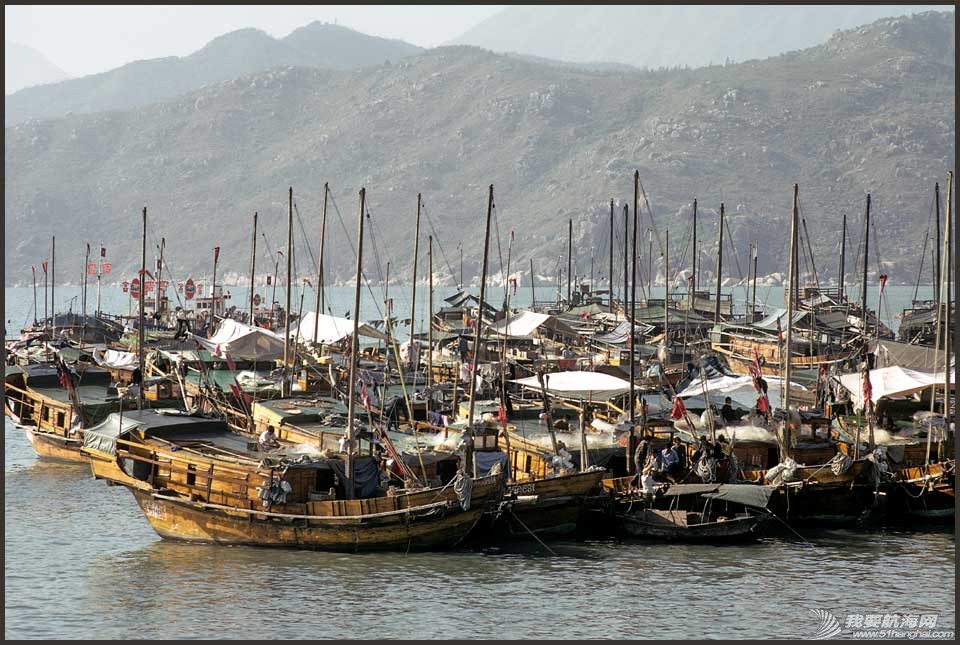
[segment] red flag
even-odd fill
[[[670,417],[676,420],[682,419],[686,411],[685,405],[680,397],[675,397],[673,406]]]
[[[214,248],[214,263],[218,262],[219,255],[220,251],[220,247],[218,246]]]
[[[369,410],[371,403],[368,390],[365,382],[361,378],[360,383],[360,400],[362,404],[365,408]]]
[[[872,397],[872,385],[869,374],[869,370],[864,370],[863,375],[863,396],[865,409],[872,410],[873,406]]]
[[[46,275],[47,272],[47,269],[48,263],[45,259],[42,263],[42,267],[43,271]]]
[[[760,413],[766,414],[770,412],[770,408],[768,400],[765,395],[761,395],[757,401],[757,408]]]
[[[507,424],[507,415],[505,407],[502,405],[500,405],[498,411],[498,422],[505,428]]]
[[[224,351],[224,353],[228,366],[231,371],[236,371],[236,366],[229,352]],[[219,345],[218,348],[219,350]]]
[[[880,292],[883,293],[886,284],[888,279],[888,275],[886,274],[882,274],[879,276],[880,282]]]

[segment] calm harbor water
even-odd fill
[[[93,480],[87,467],[37,460],[20,431],[5,420],[6,548],[6,638],[657,638],[801,638],[815,634],[820,624],[811,609],[829,610],[844,624],[846,614],[939,614],[937,630],[954,630],[954,537],[951,529],[920,531],[802,531],[813,547],[785,538],[768,538],[747,546],[682,546],[608,540],[550,543],[554,556],[535,543],[512,543],[497,549],[440,553],[343,555],[316,552],[180,544],[161,540],[148,525],[128,491]]]
[[[768,538],[747,546],[681,546],[607,540],[554,542],[550,553],[535,543],[512,542],[497,548],[436,553],[342,555],[306,551],[188,545],[161,540],[150,527],[128,491],[93,480],[88,467],[37,460],[21,432],[5,418],[5,637],[14,638],[800,638],[812,636],[821,624],[812,609],[832,611],[843,628],[847,614],[938,614],[936,630],[955,629],[955,542],[952,527],[909,530],[802,530],[812,546],[789,538]],[[17,331],[33,305],[30,289],[6,289],[6,316]],[[123,293],[103,299],[114,312],[126,304]],[[338,316],[349,306],[349,289],[337,292]]]

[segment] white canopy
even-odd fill
[[[284,343],[283,337],[271,331],[262,328],[249,326],[229,318],[224,318],[212,338],[204,338],[191,334],[202,346],[216,356],[225,356],[227,352],[234,358],[270,361],[282,358]]]
[[[332,344],[350,336],[353,332],[354,321],[348,319],[322,314],[318,315],[314,312],[307,312],[297,328],[290,333],[300,342],[315,342],[321,344]],[[358,335],[381,340],[388,340],[386,335],[370,325],[360,322]],[[314,334],[314,328],[316,324],[317,329],[316,338]]]
[[[537,329],[543,326],[566,335],[575,336],[576,332],[568,325],[562,322],[551,315],[525,310],[521,310],[513,315],[490,326],[489,331],[497,335],[516,337],[525,337],[533,335]]]
[[[936,385],[944,386],[945,381],[943,373],[923,372],[896,366],[871,370],[869,374],[872,391],[871,399],[875,403],[883,397],[898,396],[908,396]],[[856,409],[864,408],[863,381],[862,373],[852,373],[839,376],[839,380],[842,386],[850,391],[852,400]],[[951,384],[953,380],[953,373],[951,369]]]
[[[94,359],[99,366],[110,368],[128,370],[133,370],[137,368],[138,364],[138,357],[136,353],[112,350],[107,350],[95,349],[92,354]]]
[[[728,376],[724,375],[711,379],[707,379],[705,383],[701,377],[695,379],[682,391],[677,394],[680,398],[702,397],[705,388],[708,395],[724,394],[728,395],[735,401],[749,408],[754,406],[757,396],[751,376]],[[770,376],[763,377],[768,385],[767,397],[772,407],[777,407],[781,405],[780,391],[782,384],[782,379]],[[790,388],[791,396],[795,396],[797,391],[807,391],[807,388],[795,382],[791,382]]]
[[[607,400],[624,393],[629,392],[630,386],[629,382],[611,375],[594,372],[569,371],[544,374],[544,383],[548,393],[563,398]],[[512,381],[526,387],[539,391],[540,385],[536,376]]]

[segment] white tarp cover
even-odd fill
[[[215,334],[210,338],[204,338],[191,334],[193,338],[214,355],[224,357],[228,353],[234,358],[263,360],[268,361],[283,358],[284,341],[283,337],[271,331],[257,327],[252,327],[229,318],[224,318]]]
[[[875,403],[884,397],[893,397],[908,396],[936,385],[944,386],[945,381],[943,373],[923,372],[897,366],[893,366],[871,370],[869,374],[872,391],[871,399]],[[863,409],[864,405],[862,373],[843,374],[839,378],[841,385],[851,392],[851,399],[856,409]],[[951,384],[953,381],[953,373],[951,369]]]
[[[133,370],[137,368],[138,364],[138,357],[136,353],[112,350],[105,350],[95,349],[92,354],[98,365],[109,368],[128,370]]]
[[[489,330],[495,334],[514,337],[525,337],[533,335],[542,325],[550,329],[566,335],[576,335],[576,333],[570,326],[551,315],[539,313],[527,310],[521,310],[513,315],[490,326]]]
[[[564,398],[607,400],[630,391],[629,382],[611,375],[593,372],[579,371],[570,371],[545,374],[544,381],[548,394]],[[541,387],[536,376],[511,381],[526,387],[539,391]]]
[[[723,375],[706,381],[705,388],[708,395],[714,395],[721,394],[730,396],[733,401],[751,409],[756,404],[757,394],[750,376],[729,376]],[[782,379],[765,375],[764,379],[768,385],[767,397],[770,403],[774,408],[781,406],[781,399],[780,392],[782,385]],[[678,393],[680,398],[702,397],[704,390],[703,378],[699,377],[692,381],[684,390]],[[798,391],[807,391],[807,388],[793,381],[790,388],[792,394]]]
[[[353,320],[322,314],[318,315],[314,312],[307,312],[296,329],[290,332],[300,342],[315,342],[321,344],[333,344],[353,334]],[[388,340],[386,335],[370,325],[360,322],[358,335],[379,340]],[[315,324],[317,328],[316,338],[314,336],[314,328]]]

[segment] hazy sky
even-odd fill
[[[104,6],[5,6],[5,39],[33,47],[72,77],[105,71],[134,60],[192,53],[218,35],[241,28],[256,27],[275,37],[281,37],[314,20],[333,21],[371,35],[402,39],[419,46],[432,47],[458,36],[477,23],[503,9],[503,5],[471,6],[372,6],[326,5],[230,6],[210,5],[188,6]]]

